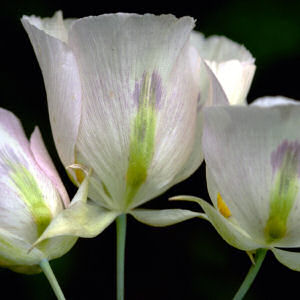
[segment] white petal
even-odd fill
[[[206,165],[206,173],[207,189],[211,200],[215,208],[217,209],[218,205],[217,206],[217,201],[218,193],[220,192],[220,188],[217,185],[210,171],[210,167],[209,169]]]
[[[49,260],[55,259],[60,257],[67,253],[75,244],[77,242],[78,238],[77,236],[66,235],[62,236],[53,237],[49,239],[43,245],[43,243],[37,246],[36,248],[41,248],[44,254],[47,258]]]
[[[169,226],[192,218],[202,216],[203,214],[187,210],[179,209],[165,209],[161,210],[141,209],[137,209],[130,211],[130,214],[139,221],[146,224],[151,226],[160,227]]]
[[[34,131],[31,136],[30,141],[30,148],[34,157],[36,161],[39,166],[51,181],[58,191],[66,208],[69,204],[70,200],[65,188],[55,167],[49,155],[45,146],[40,132],[38,128],[39,127],[35,127]]]
[[[176,168],[180,169],[180,164],[173,166],[172,174],[169,174],[171,162],[165,160],[168,150],[175,152],[177,145],[182,144],[183,128],[190,128],[191,133],[187,132],[186,149],[181,148],[177,151],[183,161],[187,155],[193,129],[193,125],[187,127],[187,113],[192,123],[194,118],[192,108],[197,96],[193,87],[194,81],[189,81],[189,76],[194,76],[188,71],[189,65],[183,64],[188,58],[189,48],[184,48],[194,21],[190,18],[183,18],[179,20],[172,16],[165,16],[116,14],[81,19],[75,22],[71,28],[69,36],[69,42],[74,52],[79,65],[84,100],[80,131],[78,139],[78,161],[93,168],[95,176],[101,178],[112,197],[111,209],[115,208],[124,201],[124,195],[126,186],[125,177],[128,165],[128,160],[131,124],[138,107],[134,90],[145,74],[157,74],[161,83],[159,88],[160,100],[158,104],[156,140],[157,150],[151,168],[153,176],[149,172],[149,184],[156,189],[144,188],[152,191],[152,195],[148,195],[146,200],[142,189],[136,197],[138,201],[145,201],[161,192],[162,187],[170,181],[176,172]],[[155,174],[159,175],[158,181],[166,172],[168,176],[158,186],[151,181]],[[161,166],[161,159],[168,163],[164,171]],[[162,171],[162,175],[157,174]]]
[[[200,33],[193,31],[191,38],[191,42],[197,49],[200,55],[207,63],[212,70],[221,84],[229,100],[230,104],[242,104],[246,102],[246,97],[250,87],[255,71],[254,59],[248,50],[244,47],[230,40],[225,37],[213,36],[206,38]]]
[[[22,23],[29,36],[43,74],[47,95],[49,114],[54,141],[60,158],[65,166],[69,166],[75,162],[75,145],[79,127],[81,108],[81,86],[76,61],[74,56],[67,44],[54,34],[49,35],[49,26],[57,19],[61,19],[59,14],[52,20],[47,20],[24,16],[22,19]],[[61,25],[57,25],[57,31],[61,29]],[[48,28],[47,31],[44,27]]]
[[[284,265],[291,269],[296,271],[300,271],[300,253],[287,251],[281,250],[282,249],[271,248],[271,250],[274,254],[275,256],[278,260],[280,262]]]
[[[201,164],[203,160],[202,142],[203,124],[203,113],[202,109],[206,106],[210,106],[229,105],[228,100],[220,84],[214,74],[206,63],[198,57],[199,63],[198,69],[199,67],[198,74],[199,76],[198,81],[200,89],[199,98],[198,96],[197,119],[194,140],[193,149],[184,165],[180,171],[176,176],[169,186],[170,187],[187,178],[197,170]],[[193,63],[196,64],[195,60]]]
[[[177,65],[174,69],[167,87],[171,91],[170,96],[163,100],[163,106],[159,108],[156,132],[154,157],[150,166],[147,180],[138,193],[132,207],[137,206],[150,199],[155,197],[176,183],[188,177],[202,162],[201,151],[199,157],[198,152],[196,156],[192,154],[196,142],[195,138],[199,133],[197,125],[197,97],[199,93],[199,85],[191,78],[192,66],[188,65],[189,59],[184,55],[189,55],[189,50],[181,55],[180,60],[177,61]],[[187,166],[187,160],[191,160],[195,163],[192,167],[190,162]]]
[[[178,200],[193,201],[198,203],[202,208],[206,214],[208,219],[215,228],[221,236],[227,243],[236,248],[247,251],[256,249],[261,248],[261,244],[252,239],[245,231],[238,226],[231,222],[220,214],[215,208],[205,201],[199,198],[190,196],[177,196],[170,199],[171,200]]]
[[[253,102],[250,104],[253,106],[268,107],[282,105],[299,105],[300,103],[300,102],[286,97],[280,96],[266,96],[257,99]]]
[[[207,63],[213,71],[222,86],[229,101],[231,105],[246,104],[246,97],[250,88],[256,67],[252,64],[246,63],[241,62],[237,60],[233,60],[220,63],[207,61]]]
[[[280,106],[268,108],[253,107],[222,107],[205,109],[205,116],[203,142],[203,148],[207,166],[210,170],[211,177],[216,184],[218,189],[215,193],[219,193],[229,208],[233,216],[244,230],[248,232],[250,236],[261,243],[265,242],[265,226],[269,216],[271,191],[274,185],[274,174],[272,166],[272,155],[284,140],[293,141],[300,141],[300,133],[298,129],[300,125],[300,106]],[[295,246],[300,245],[296,228],[299,224],[298,210],[299,194],[288,219],[288,232],[286,237],[274,244],[274,246]]]
[[[0,265],[6,267],[14,266],[19,265],[35,265],[39,263],[45,256],[39,249],[33,249],[29,254],[28,252],[31,246],[28,242],[23,240],[21,237],[16,236],[1,228],[0,229]]]
[[[203,114],[201,109],[205,106],[210,106],[227,105],[228,101],[226,96],[216,77],[204,61],[191,48],[189,51],[191,62],[193,66],[188,72],[199,75],[194,77],[199,82],[195,81],[198,92],[198,98],[196,124],[194,134],[191,136],[191,132],[183,129],[179,131],[183,135],[184,144],[175,147],[173,143],[164,138],[166,142],[163,144],[166,157],[159,165],[161,169],[157,173],[157,175],[153,176],[156,180],[153,186],[147,185],[141,189],[140,194],[144,191],[144,196],[140,197],[145,201],[136,202],[135,207],[149,199],[154,197],[170,188],[170,187],[187,178],[196,171],[203,161],[202,142]],[[173,174],[169,170],[176,174],[172,180],[164,186],[161,183],[166,179],[166,175],[163,171]],[[191,128],[193,127],[191,120],[192,113],[190,113],[187,126]],[[180,154],[179,149],[185,150],[189,154],[188,156]],[[163,126],[174,129],[178,120],[176,118],[175,124],[168,127],[163,122]],[[193,138],[193,142],[192,146],[188,144],[187,138]],[[169,147],[173,146],[174,153],[165,146],[169,142]],[[154,191],[157,187],[161,187],[158,192]],[[156,155],[161,158],[160,152]],[[186,74],[184,77],[189,78]],[[199,62],[195,62],[196,58]],[[184,75],[182,71],[180,75]],[[192,81],[191,77],[188,81]],[[181,170],[177,167],[181,166]]]
[[[28,19],[30,19],[30,23],[40,30],[55,38],[65,42],[67,42],[68,38],[68,32],[66,24],[65,24],[63,19],[62,12],[61,11],[57,11],[51,18],[44,18],[42,19],[38,17],[34,16],[29,16],[31,17],[24,16],[22,21]],[[70,26],[69,23],[68,26]]]
[[[198,112],[197,120],[193,147],[188,159],[187,160],[180,171],[176,174],[176,176],[172,182],[171,182],[170,186],[172,186],[186,179],[198,169],[203,161],[202,141],[203,123],[203,116],[202,112]]]
[[[0,209],[0,227],[20,237],[30,243],[36,239],[39,230],[43,230],[39,226],[39,224],[43,225],[46,217],[50,220],[53,214],[62,208],[61,200],[55,187],[36,162],[30,149],[29,141],[26,138],[19,120],[11,113],[3,109],[0,109]],[[43,215],[39,214],[43,209]]]
[[[250,62],[254,63],[254,59],[249,51],[243,46],[223,36],[212,36],[205,38],[203,34],[197,31],[193,31],[191,37],[191,43],[196,47],[200,54],[202,58],[206,60],[219,62],[223,62],[236,59],[243,62]]]

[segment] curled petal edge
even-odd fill
[[[211,205],[202,199],[197,197],[189,196],[181,195],[183,196],[178,196],[170,198],[170,200],[179,200],[196,202],[201,206],[205,213],[209,222],[210,222],[225,241],[232,246],[238,249],[246,251],[253,250],[260,248],[264,248],[264,246],[258,243],[252,239],[249,235],[236,225],[231,222],[223,216]]]

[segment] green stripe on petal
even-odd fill
[[[272,155],[271,161],[273,166],[273,170],[275,170],[275,183],[272,191],[271,192],[269,217],[265,229],[266,241],[271,243],[284,237],[287,229],[287,221],[297,195],[299,187],[298,176],[298,172],[300,153],[300,144],[297,142],[289,142],[285,140]]]
[[[154,153],[156,120],[156,106],[158,105],[161,95],[161,81],[159,76],[154,71],[151,76],[148,74],[144,74],[141,84],[137,84],[134,97],[137,102],[138,108],[137,114],[133,121],[131,132],[129,154],[129,160],[126,178],[126,205],[128,208],[141,185],[147,180],[147,172]]]
[[[37,227],[37,233],[39,237],[49,224],[52,218],[51,212],[44,200],[43,195],[35,179],[29,171],[23,166],[19,164],[11,164],[11,172],[10,176],[17,189],[20,196],[27,206],[32,215]]]

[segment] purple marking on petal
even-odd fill
[[[141,80],[135,82],[135,86],[133,94],[134,103],[139,107],[142,104],[151,105],[158,109],[160,105],[162,96],[162,80],[160,76],[157,71],[153,71],[153,72],[150,78],[146,72],[144,72]],[[145,103],[146,100],[149,103]]]
[[[139,106],[140,99],[141,87],[145,79],[144,80],[145,76],[145,73],[144,73],[141,80],[140,81],[136,81],[135,84],[135,88],[133,94],[134,103],[138,106]]]
[[[298,141],[292,141],[284,140],[278,147],[275,151],[272,152],[271,157],[271,164],[274,172],[281,168],[282,168],[283,164],[286,159],[288,159],[290,164],[293,164],[297,170],[298,175],[300,178],[300,142]]]
[[[154,71],[152,74],[151,79],[151,85],[150,90],[151,88],[151,93],[155,94],[155,104],[156,108],[158,108],[161,101],[162,95],[162,80],[160,76],[157,72],[158,71]]]
[[[197,98],[197,113],[199,113],[202,109],[204,105],[204,103],[200,101],[203,100],[201,98],[201,94],[199,91]]]
[[[139,103],[140,88],[140,84],[137,80],[135,83],[135,88],[133,93],[133,97],[135,105],[137,105],[138,107]]]

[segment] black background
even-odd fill
[[[78,3],[71,1],[30,1],[1,1],[0,19],[1,37],[0,106],[13,111],[21,119],[27,134],[30,135],[35,125],[39,126],[50,153],[71,195],[75,193],[75,188],[70,184],[58,159],[51,135],[48,117],[45,92],[41,73],[29,40],[18,19],[24,14],[33,14],[44,17],[51,16],[57,9],[62,9],[66,18],[114,12],[160,13],[172,13],[178,17],[189,15],[198,20],[196,29],[208,35],[215,34],[224,35],[246,46],[256,59],[257,71],[248,97],[249,103],[259,96],[270,95],[283,95],[300,100],[299,85],[300,55],[300,1],[218,1],[198,2],[198,8],[193,7],[177,8],[170,4],[164,8],[130,8],[128,3],[82,1]],[[126,300],[169,299],[231,299],[250,266],[250,261],[246,254],[227,245],[209,224],[201,220],[192,220],[166,228],[151,228],[128,217],[128,230],[126,256]],[[51,263],[67,299],[115,299],[115,226],[112,225],[99,236],[93,239],[80,239],[71,251],[63,257]],[[300,275],[283,266],[269,253],[251,289],[245,299],[298,299]],[[5,269],[0,269],[0,299],[36,299],[48,300],[55,298],[43,274],[30,276],[14,273]],[[180,207],[200,210],[195,204],[168,203],[168,197],[180,194],[189,194],[209,199],[207,194],[204,173],[204,165],[187,180],[170,189],[166,194],[150,202],[145,206],[153,208]],[[154,3],[142,2],[140,6]]]

